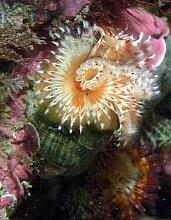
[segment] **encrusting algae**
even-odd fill
[[[97,124],[97,128],[115,130],[118,126],[118,118],[119,120],[119,125],[122,135],[125,140],[137,131],[139,120],[142,110],[143,105],[145,100],[149,100],[152,96],[158,93],[158,88],[156,85],[157,77],[146,68],[146,64],[149,60],[154,59],[155,55],[148,57],[145,56],[145,51],[150,49],[150,36],[144,39],[142,32],[137,40],[123,32],[116,33],[102,28],[95,25],[91,27],[85,20],[82,26],[78,26],[76,30],[72,30],[68,27],[60,28],[61,33],[56,33],[57,40],[53,42],[56,47],[46,59],[42,60],[38,68],[37,80],[35,89],[40,100],[40,105],[45,109],[45,113],[54,121],[58,121],[59,125],[59,131],[65,123],[69,121],[70,132],[71,134],[74,126],[79,127],[81,133],[85,126],[93,123]]]

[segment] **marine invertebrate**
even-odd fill
[[[80,135],[79,129],[74,129],[72,135],[68,133],[68,128],[64,127],[60,132],[56,127],[56,123],[50,121],[46,118],[42,118],[42,112],[36,112],[38,104],[35,97],[35,94],[29,94],[27,98],[28,100],[27,106],[28,110],[27,114],[28,120],[32,122],[36,128],[39,134],[40,138],[40,148],[38,152],[35,157],[35,163],[39,168],[41,177],[50,178],[57,176],[73,176],[77,175],[87,168],[93,160],[99,151],[101,151],[107,143],[109,143],[112,135],[112,131],[103,131],[97,130],[90,126],[84,129],[84,132]],[[39,164],[41,160],[41,165]]]
[[[137,38],[142,31],[146,37],[151,36],[151,49],[146,51],[148,57],[149,55],[155,53],[155,58],[149,63],[148,68],[154,69],[154,67],[159,66],[163,60],[165,55],[166,49],[165,42],[163,38],[169,34],[169,28],[166,23],[161,19],[153,14],[141,9],[147,4],[143,1],[121,0],[117,1],[113,0],[100,0],[96,1],[92,1],[90,5],[90,9],[86,16],[87,19],[91,21],[91,20],[95,21],[98,25],[103,26],[111,26],[115,29],[119,29],[123,30],[123,29],[127,28],[127,34],[133,35],[134,38]],[[140,4],[141,8],[137,8]]]
[[[47,124],[46,126],[39,128],[40,139],[41,143],[41,147],[37,155],[38,157],[40,156],[44,162],[44,166],[42,172],[48,175],[48,167],[54,164],[54,176],[61,174],[56,172],[56,168],[64,170],[65,174],[62,173],[62,175],[74,176],[79,174],[89,166],[95,157],[98,152],[102,150],[104,146],[108,143],[112,134],[109,132],[95,132],[93,128],[85,129],[84,133],[81,136],[78,131],[72,133],[72,135],[66,136],[68,132],[67,128],[62,131],[58,131],[55,127],[48,126],[49,128],[47,129]]]
[[[120,213],[123,219],[131,219],[134,215],[134,211],[132,205],[141,212],[141,213],[145,211],[143,204],[152,206],[154,205],[155,193],[157,189],[158,185],[157,179],[158,179],[156,171],[157,171],[157,166],[156,161],[153,161],[154,158],[150,156],[142,157],[140,152],[136,149],[132,153],[130,162],[128,156],[123,154],[121,160],[125,158],[125,166],[128,161],[128,173],[124,177],[124,169],[125,169],[123,165],[123,171],[120,166],[116,166],[116,170],[114,171],[113,178],[114,182],[112,184],[114,188],[112,189],[114,193],[113,197],[114,197],[113,201],[116,207],[119,207]],[[119,176],[120,182],[115,176]],[[115,189],[115,178],[117,183]],[[129,208],[127,213],[126,208]]]
[[[147,146],[136,147],[130,146],[126,149],[114,149],[108,146],[105,151],[101,153],[88,170],[72,181],[64,185],[64,187],[67,193],[61,197],[61,208],[70,219],[91,219],[89,220],[98,219],[114,219],[118,217],[118,219],[134,220],[137,219],[137,215],[140,211],[141,214],[146,211],[145,208],[151,208],[155,206],[156,194],[159,185],[158,178],[159,180],[158,172],[159,164],[157,160],[158,159],[156,154],[152,153],[151,148]]]
[[[138,120],[142,107],[144,101],[149,99],[158,92],[157,81],[155,74],[151,74],[146,67],[146,63],[155,56],[145,57],[145,50],[148,50],[150,43],[150,36],[144,39],[142,32],[136,40],[128,35],[124,35],[123,32],[117,33],[105,30],[96,26],[91,27],[85,20],[83,27],[79,26],[77,32],[68,28],[61,28],[62,34],[61,39],[53,43],[59,47],[52,50],[50,55],[42,61],[37,71],[37,79],[35,89],[37,96],[40,101],[40,108],[44,109],[47,117],[54,121],[61,121],[59,125],[59,129],[68,122],[70,127],[70,132],[72,132],[73,126],[79,127],[80,131],[89,124],[96,123],[98,128],[109,130],[114,130],[118,125],[118,117],[125,137],[128,137],[137,130]],[[55,36],[60,37],[58,33]]]
[[[148,69],[153,69],[157,67],[161,64],[164,59],[166,51],[166,44],[164,38],[164,37],[168,36],[170,30],[166,23],[158,17],[145,11],[140,10],[133,8],[129,8],[128,10],[127,8],[127,13],[123,14],[123,19],[125,19],[125,24],[126,24],[128,28],[127,32],[128,34],[132,34],[135,38],[138,37],[139,33],[143,32],[145,36],[151,36],[151,50],[146,51],[146,56],[151,56],[154,52],[155,56],[155,59],[151,60],[148,64]]]
[[[99,189],[95,187],[90,179],[91,184],[87,182],[84,181],[84,179],[76,177],[73,181],[68,183],[64,185],[65,191],[66,189],[66,194],[62,194],[61,196],[61,200],[60,204],[62,212],[63,212],[66,219],[76,220],[79,219],[85,219],[90,220],[97,219],[96,216],[98,216],[103,217],[99,215],[102,214],[102,210],[103,198]],[[105,213],[105,219],[107,220],[108,218],[108,214],[110,213]],[[102,218],[97,218],[100,219]]]
[[[128,149],[115,149],[117,150],[110,149],[102,155],[100,159],[97,161],[95,166],[96,174],[92,176],[98,187],[101,189],[104,200],[103,202],[104,206],[109,204],[115,208],[115,214],[119,211],[121,219],[136,219],[136,210],[142,213],[145,211],[145,206],[154,206],[154,203],[156,195],[155,195],[158,185],[158,176],[157,171],[159,166],[157,162],[157,158],[156,155],[151,153],[149,147],[145,146],[141,146],[141,148],[131,147]]]

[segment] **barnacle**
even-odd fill
[[[101,189],[104,199],[104,206],[110,204],[114,206],[117,212],[118,210],[121,219],[129,219],[133,220],[136,219],[136,209],[142,213],[146,210],[144,205],[153,207],[155,199],[155,192],[157,188],[158,184],[158,178],[157,169],[158,167],[156,155],[150,152],[147,146],[142,146],[141,148],[133,147],[124,150],[118,149],[114,151],[110,149],[97,161],[96,166],[96,174],[92,177]]]
[[[120,127],[125,136],[129,135],[135,132],[138,124],[138,119],[141,112],[143,101],[150,98],[155,94],[157,87],[155,87],[156,79],[145,67],[146,62],[154,57],[145,57],[144,50],[148,49],[150,40],[150,35],[147,39],[143,39],[143,33],[141,33],[138,39],[133,39],[133,37],[126,35],[122,32],[117,33],[100,28],[96,26],[90,27],[88,23],[84,21],[83,27],[79,26],[77,32],[67,27],[61,29],[62,34],[56,33],[57,37],[63,39],[53,42],[58,48],[53,49],[48,57],[43,60],[38,68],[37,80],[35,89],[40,100],[40,104],[45,109],[45,113],[54,120],[61,121],[58,129],[61,129],[64,123],[70,122],[70,133],[72,130],[73,126],[78,126],[81,132],[83,127],[90,124],[95,123],[103,129],[109,129],[114,130],[117,126],[117,116],[120,122]]]

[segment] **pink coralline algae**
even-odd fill
[[[1,157],[0,168],[0,220],[3,219],[4,215],[6,215],[10,207],[11,211],[21,202],[21,200],[24,196],[24,181],[28,180],[28,178],[31,173],[31,172],[27,166],[23,164],[25,162],[20,158],[6,158],[2,159]]]
[[[171,150],[169,149],[167,149],[163,151],[162,156],[163,161],[162,166],[163,164],[162,169],[163,167],[163,172],[165,175],[170,177],[171,179]]]
[[[8,128],[4,127],[0,127],[0,136],[4,138],[10,138],[12,135],[12,133]]]
[[[166,46],[164,38],[165,37],[169,34],[169,29],[166,23],[158,17],[156,16],[141,10],[130,8],[132,9],[127,9],[128,15],[127,13],[123,16],[125,16],[125,24],[128,28],[126,32],[129,34],[133,35],[133,37],[138,38],[141,32],[142,34],[143,32],[144,38],[149,38],[147,37],[151,36],[151,42],[150,44],[151,48],[146,52],[147,56],[153,56],[154,53],[154,59],[148,63],[148,65],[150,69],[159,66],[162,62],[165,56],[166,48]]]
[[[125,32],[127,34],[132,35],[135,39],[139,39],[140,34],[143,34],[142,38],[148,40],[151,36],[150,47],[146,52],[147,57],[154,55],[154,59],[147,63],[149,69],[153,69],[161,64],[165,56],[166,48],[164,37],[169,34],[169,29],[166,23],[160,18],[141,9],[135,8],[138,1],[127,1],[99,0],[97,4],[96,2],[90,6],[91,10],[87,16],[89,20],[92,20],[100,26],[104,26],[108,28],[109,26],[115,29],[118,29]]]
[[[15,99],[15,101],[12,101],[11,104],[10,109],[11,107],[11,117],[13,122],[19,120],[21,120],[22,114],[23,97],[23,95],[18,94],[18,95]]]
[[[38,133],[34,126],[30,123],[29,123],[24,127],[26,128],[22,129],[17,133],[16,138],[12,143],[16,151],[20,154],[27,155],[27,154],[31,155],[38,151],[38,150],[40,146],[40,142]]]
[[[0,220],[4,220],[4,216],[8,216],[12,210],[14,210],[24,197],[26,195],[26,191],[29,186],[29,181],[32,175],[32,169],[31,164],[32,166],[31,158],[30,156],[38,150],[39,146],[39,137],[35,128],[31,124],[27,124],[24,128],[19,131],[13,139],[9,140],[11,143],[11,153],[8,155],[0,151],[1,162],[0,160]]]
[[[78,14],[88,1],[89,0],[64,0],[60,1],[60,6],[62,10],[64,15],[70,17],[76,16]]]

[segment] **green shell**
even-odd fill
[[[78,174],[88,167],[91,162],[94,159],[98,152],[102,151],[106,145],[110,142],[113,131],[105,130],[106,131],[99,130],[95,127],[91,126],[84,127],[82,134],[81,135],[79,129],[75,128],[72,134],[69,133],[69,129],[64,126],[60,132],[56,123],[50,121],[39,108],[33,92],[29,92],[26,98],[27,108],[27,115],[28,119],[36,128],[39,134],[40,138],[40,149],[37,155],[38,161],[42,161],[43,167],[42,175],[45,177],[53,177],[57,175],[67,175],[72,176]]]
[[[143,131],[141,139],[141,143],[144,144],[145,142],[150,144],[151,146],[158,147],[165,147],[170,148],[171,146],[171,120],[160,116],[155,115],[155,118],[143,127]]]

